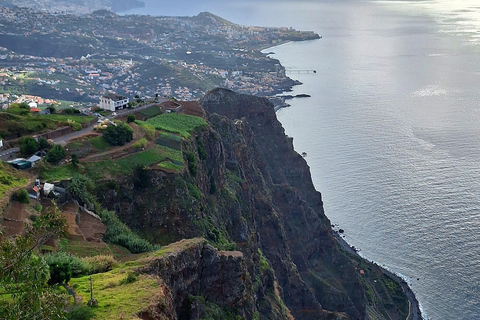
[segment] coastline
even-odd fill
[[[394,272],[387,269],[379,265],[374,261],[369,260],[364,257],[362,257],[354,247],[349,245],[341,236],[338,232],[332,229],[332,233],[334,237],[337,241],[339,245],[343,250],[356,257],[360,259],[365,260],[378,266],[382,271],[382,272],[388,276],[401,286],[409,302],[409,314],[406,320],[427,320],[423,316],[422,309],[418,300],[415,294],[408,284],[404,278]]]
[[[418,300],[415,294],[407,282],[399,275],[379,265],[374,261],[369,260],[361,256],[355,248],[347,243],[340,235],[338,232],[332,229],[333,235],[342,249],[360,259],[367,261],[376,265],[381,269],[384,274],[388,276],[401,286],[409,302],[409,314],[406,320],[425,320],[425,319],[422,313],[422,309]],[[264,54],[268,56],[267,50],[273,52],[275,48],[295,42],[296,41],[286,41],[286,42],[259,50]],[[275,105],[275,112],[285,107],[289,107],[291,105],[288,104],[284,105]],[[282,90],[282,94],[292,91],[293,84],[292,86],[283,91],[284,88],[277,88]],[[291,80],[298,83],[293,85],[300,85],[303,84],[297,80],[292,79],[288,77]],[[286,67],[279,61],[281,66],[284,68]],[[303,41],[309,41],[308,39]]]

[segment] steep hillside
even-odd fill
[[[202,296],[193,303],[203,305],[200,310],[210,303],[217,305],[221,314],[232,314],[245,319],[363,319],[368,317],[378,319],[405,319],[409,313],[409,303],[400,285],[384,274],[380,268],[342,250],[323,211],[321,195],[313,187],[308,166],[303,158],[293,150],[292,140],[286,136],[275,115],[273,106],[266,99],[237,94],[229,90],[215,89],[207,94],[201,102],[208,114],[209,126],[195,131],[182,145],[185,167],[181,172],[173,173],[152,170],[146,173],[141,183],[133,176],[122,182],[118,190],[107,190],[100,198],[104,206],[115,211],[123,221],[146,238],[156,243],[167,244],[181,239],[202,236],[220,250],[238,250],[242,254],[251,289],[247,290],[245,306],[227,309],[220,299],[225,299],[220,290],[216,296]],[[176,308],[192,305],[192,297],[175,300]],[[178,282],[169,285],[176,287],[185,282],[185,278],[179,278]],[[181,319],[197,319],[191,312]]]

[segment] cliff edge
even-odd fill
[[[182,268],[188,265],[179,253],[174,263],[163,260],[154,263],[149,272],[161,275],[164,280],[170,292],[177,292],[174,307],[177,315],[183,310],[198,310],[203,305],[213,304],[223,320],[229,315],[246,319],[411,319],[413,314],[419,314],[418,307],[409,303],[403,286],[377,266],[343,249],[334,235],[329,221],[324,213],[321,195],[313,186],[308,165],[302,157],[294,151],[292,139],[286,136],[282,127],[275,115],[274,107],[267,99],[240,94],[224,89],[215,89],[206,94],[200,103],[207,113],[209,126],[196,131],[181,143],[186,167],[179,173],[150,172],[146,178],[146,187],[136,188],[134,178],[122,182],[119,189],[103,195],[102,200],[104,206],[116,212],[119,217],[133,229],[153,242],[167,244],[186,238],[203,237],[220,251],[214,255],[208,246],[194,254],[199,262],[194,267]],[[236,294],[226,294],[224,281],[194,292],[182,289],[185,284],[196,283],[200,273],[214,270],[214,274],[231,274],[234,279],[243,278],[242,285],[227,285]],[[207,270],[199,266],[208,255],[222,263]],[[237,252],[222,256],[222,250]],[[179,319],[195,319],[191,314]]]

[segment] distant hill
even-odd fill
[[[32,8],[53,13],[57,12],[77,14],[87,14],[99,10],[110,10],[114,12],[120,12],[139,7],[143,7],[145,3],[138,0],[79,0],[81,1],[73,0],[45,0],[41,1],[29,0],[0,0],[0,6],[15,6]]]

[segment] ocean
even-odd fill
[[[292,78],[300,80],[304,85],[294,87],[293,94],[306,93],[312,97],[289,100],[291,106],[276,113],[299,153],[305,152],[316,188],[322,192],[326,214],[336,227],[344,229],[347,242],[359,249],[361,255],[403,276],[417,295],[425,317],[431,319],[480,319],[480,7],[477,0],[376,1],[183,1],[179,4],[163,1],[145,0],[147,6],[129,12],[157,15],[194,15],[202,11],[209,11],[241,25],[283,26],[316,31],[323,39],[288,44],[268,49],[287,69],[316,69],[316,74],[289,74]]]

